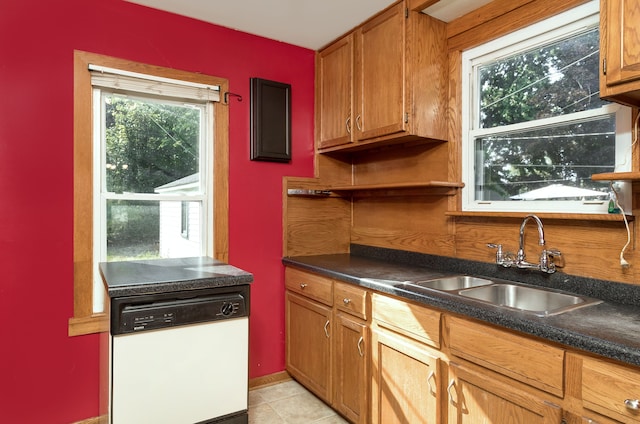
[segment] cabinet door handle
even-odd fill
[[[432,369],[429,374],[427,378],[427,381],[430,393],[435,396],[437,395],[435,390],[433,388],[432,382],[432,378],[435,382],[435,373]]]
[[[324,326],[324,331],[327,338],[331,337],[330,336],[328,331],[328,327],[330,323],[330,322],[331,321],[327,320]]]
[[[639,411],[640,409],[640,400],[636,399],[626,399],[624,402],[626,408],[635,411]]]
[[[343,301],[344,304],[347,305],[352,301],[348,298],[344,298]]]
[[[449,398],[450,403],[455,407],[458,407],[457,402],[455,401],[451,391],[455,384],[455,380],[452,379],[449,384],[447,388],[447,390]]]
[[[346,127],[347,134],[351,134],[351,126],[350,124],[351,120],[351,116],[348,116],[345,123]]]
[[[301,289],[305,289],[307,286],[307,284],[305,283],[300,283],[300,287]]]
[[[357,115],[356,120],[355,119],[357,129],[361,132],[362,131],[361,120],[361,115]]]
[[[362,344],[364,340],[362,336],[361,336],[358,341],[357,346],[359,354],[362,357],[364,357],[364,353],[362,349]]]

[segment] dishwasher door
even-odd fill
[[[112,424],[139,424],[144,423],[165,424],[187,424],[217,422],[222,417],[246,411],[248,399],[248,316],[232,319],[187,325],[141,332],[116,335],[112,337],[112,404],[111,410]],[[231,419],[222,422],[235,422]]]

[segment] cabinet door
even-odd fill
[[[359,140],[364,140],[375,137],[405,131],[405,7],[403,1],[395,6],[363,25],[358,31],[356,62],[357,66],[356,81],[356,106],[355,129]]]
[[[563,412],[562,424],[620,424],[620,421],[612,421],[605,418],[599,417],[595,418],[587,415],[585,416],[573,412],[567,411]]]
[[[448,424],[500,423],[556,424],[561,422],[562,412],[560,408],[531,393],[527,392],[512,385],[497,381],[489,371],[475,371],[450,362],[449,367],[450,380],[447,387],[448,405]]]
[[[640,373],[634,368],[597,359],[584,357],[583,361],[582,374],[582,396],[584,407],[588,409],[623,422],[640,422],[640,412],[637,407],[640,397]]]
[[[288,372],[318,396],[327,402],[331,403],[331,348],[330,344],[331,326],[331,309],[321,304],[296,295],[287,291],[286,298],[286,367]]]
[[[415,341],[381,329],[376,329],[372,334],[372,389],[371,393],[372,407],[372,424],[414,423],[434,424],[439,422],[440,417],[439,404],[440,379],[439,366],[440,361],[436,356],[431,354],[432,350],[427,346]]]
[[[606,85],[613,85],[640,79],[640,32],[638,28],[640,21],[640,0],[604,0],[600,3],[602,9],[606,7],[606,29],[601,36],[605,38],[606,48],[604,53],[606,58]]]
[[[354,54],[354,34],[349,34],[317,54],[317,110],[318,117],[317,124],[317,136],[318,148],[323,148],[351,143],[352,139],[352,129],[353,125],[351,111],[353,100]]]
[[[368,394],[369,388],[368,379],[369,348],[368,325],[344,314],[337,314],[334,327],[335,334],[334,357],[335,376],[334,381],[335,390],[334,407],[353,423],[368,423]]]

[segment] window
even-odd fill
[[[104,290],[96,267],[99,261],[143,258],[209,255],[224,262],[228,256],[228,204],[227,183],[228,157],[228,107],[219,102],[219,92],[228,88],[226,80],[205,75],[146,65],[84,52],[75,52],[74,85],[74,316],[69,322],[69,335],[84,334],[107,330],[108,319],[103,312]]]
[[[611,189],[607,183],[590,181],[593,173],[631,170],[631,113],[629,108],[599,99],[599,25],[598,3],[594,1],[521,30],[464,52],[462,56],[463,76],[463,182],[463,210],[592,213],[606,213]],[[618,182],[616,189],[621,200],[630,200],[630,186]]]
[[[203,100],[182,99],[189,96],[190,87],[174,82],[170,93],[161,95],[147,93],[149,80],[143,77],[129,79],[127,89],[122,89],[122,76],[118,70],[108,74],[99,69],[92,77],[94,100],[93,116],[94,138],[94,257],[96,290],[94,296],[94,311],[100,311],[103,304],[102,291],[97,263],[107,261],[204,256],[209,253],[210,226],[210,189],[212,158],[208,153],[214,141],[209,127],[211,102]],[[199,235],[185,241],[182,234],[182,204],[192,204],[194,212],[192,227],[199,228]],[[169,91],[162,88],[164,82],[154,82],[158,87],[152,91]]]

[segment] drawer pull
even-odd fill
[[[305,289],[307,286],[307,284],[305,283],[300,283],[300,287],[301,289]]]
[[[636,399],[626,399],[624,402],[626,407],[631,410],[636,411],[640,411],[640,400]]]
[[[343,301],[344,304],[347,305],[351,303],[351,300],[348,298],[344,298]]]
[[[328,331],[328,327],[330,323],[330,322],[331,321],[327,320],[324,326],[324,331],[327,338],[331,337],[330,336]]]
[[[436,393],[434,389],[431,381],[433,379],[435,382],[435,373],[432,369],[429,374],[427,378],[427,381],[430,393],[434,396],[436,396]]]
[[[447,390],[449,398],[450,403],[455,407],[458,407],[457,402],[455,401],[453,396],[451,390],[454,386],[455,382],[456,381],[452,379],[449,384],[447,388]]]
[[[358,341],[357,346],[359,354],[362,357],[364,357],[364,353],[362,349],[362,344],[364,340],[362,336],[361,336]]]

